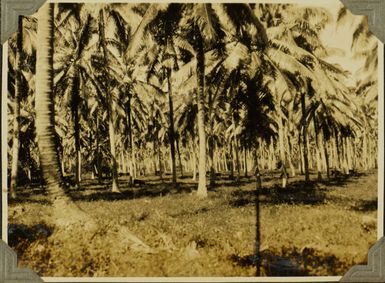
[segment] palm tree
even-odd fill
[[[66,96],[70,96],[64,98],[70,105],[74,126],[74,138],[76,157],[76,170],[75,179],[77,187],[80,188],[82,160],[81,145],[81,114],[85,111],[81,111],[85,104],[81,90],[84,89],[84,82],[82,79],[82,71],[85,69],[80,66],[85,67],[87,61],[90,57],[90,50],[92,46],[89,46],[91,38],[94,33],[92,25],[92,20],[90,15],[83,16],[81,11],[82,7],[79,5],[71,6],[70,12],[75,14],[72,18],[68,15],[66,20],[61,20],[61,25],[56,29],[60,35],[60,40],[65,40],[68,48],[60,48],[60,51],[56,52],[55,72],[58,74],[55,79],[56,80],[55,89],[61,91]],[[78,29],[75,31],[67,28],[64,22],[75,21],[75,25]]]
[[[17,180],[19,165],[20,153],[21,115],[21,100],[25,97],[24,93],[28,94],[33,88],[33,80],[31,75],[34,71],[32,67],[35,56],[36,48],[35,43],[36,23],[31,19],[20,16],[18,22],[18,31],[16,38],[15,46],[13,46],[14,54],[14,62],[10,62],[14,65],[14,80],[13,123],[12,127],[13,129],[12,162],[11,169],[10,192],[10,197],[15,199],[16,195]],[[13,41],[11,41],[11,46],[13,45]],[[24,25],[25,22],[26,28]]]
[[[263,49],[267,42],[267,37],[263,27],[259,21],[252,12],[249,4],[195,4],[193,5],[187,5],[184,19],[181,24],[184,29],[184,36],[189,40],[195,51],[197,87],[197,106],[198,110],[197,114],[198,126],[199,148],[199,173],[198,196],[203,197],[207,197],[206,174],[206,124],[205,117],[206,89],[205,76],[206,70],[205,53],[209,50],[216,49],[221,51],[226,35],[224,31],[233,36],[239,34],[243,31],[245,35],[248,33],[254,44],[259,48]],[[239,15],[242,15],[241,20]],[[253,26],[253,29],[248,27]]]
[[[111,160],[112,182],[112,192],[120,192],[118,182],[118,166],[116,150],[116,110],[116,103],[113,99],[113,88],[110,81],[103,80],[105,81],[101,83],[103,87],[104,92],[107,97],[107,108],[108,122],[109,136]],[[111,65],[112,60],[110,53],[107,46],[106,35],[106,22],[107,18],[105,9],[99,9],[99,33],[100,45],[103,56],[102,60],[104,67],[102,73],[105,78],[111,77],[109,72],[107,68]]]
[[[269,58],[275,66],[288,90],[292,97],[292,101],[298,101],[301,109],[301,131],[298,136],[302,147],[302,157],[305,176],[305,180],[309,181],[308,138],[308,132],[309,124],[313,116],[308,116],[314,106],[314,102],[327,97],[335,93],[336,89],[333,82],[328,77],[325,71],[325,66],[321,58],[328,54],[328,50],[324,48],[319,38],[319,31],[323,28],[330,17],[325,11],[308,8],[299,8],[289,5],[273,5],[266,7],[260,7],[259,13],[262,13],[266,25],[269,26],[268,33],[271,37],[272,48],[269,53]],[[316,145],[317,167],[320,169],[321,144],[319,138],[321,136],[316,133]],[[315,128],[319,128],[316,121]],[[281,159],[285,157],[281,153]]]
[[[55,119],[53,92],[53,58],[54,28],[53,24],[54,18],[53,14],[54,4],[46,4],[39,10],[38,17],[38,25],[37,40],[40,44],[37,54],[36,71],[36,98],[35,102],[36,116],[36,129],[38,140],[38,146],[40,154],[40,160],[41,168],[44,180],[53,203],[54,214],[56,218],[55,220],[58,225],[67,225],[70,223],[84,223],[91,228],[95,228],[95,224],[87,215],[71,202],[69,198],[65,193],[65,188],[57,150],[57,143],[54,123]]]
[[[103,4],[99,10],[99,39],[101,48],[103,55],[101,68],[102,66],[104,76],[109,76],[115,85],[104,84],[99,80],[104,89],[103,93],[107,94],[107,104],[109,116],[109,126],[110,144],[112,160],[113,190],[118,191],[117,180],[117,162],[116,155],[115,134],[116,134],[114,121],[115,111],[118,107],[117,102],[112,99],[112,92],[118,93],[121,91],[116,87],[123,85],[117,81],[119,80],[123,81],[124,89],[133,89],[137,85],[143,85],[143,82],[136,84],[129,67],[134,65],[143,42],[141,40],[144,36],[147,26],[154,20],[158,13],[169,6],[162,4],[152,4],[148,5],[143,5],[144,13],[138,25],[131,36],[129,38],[126,31],[122,32],[123,25],[117,25],[118,40],[120,39],[126,45],[123,45],[112,38],[108,38],[105,31],[107,22],[112,18],[116,25],[121,19],[116,11],[110,6]],[[132,150],[131,160],[132,164],[131,169],[135,166],[133,161],[135,156],[134,151],[134,146],[132,130],[132,119],[130,118],[132,113],[131,105],[132,99],[128,99],[127,113],[129,118],[128,124],[129,130],[131,150]],[[109,48],[109,45],[115,46],[117,42],[118,47],[118,53],[121,53],[121,58],[116,58]],[[123,73],[123,78],[118,76]],[[113,70],[117,67],[119,71]]]
[[[13,137],[13,143],[12,152],[13,150],[12,159],[11,175],[10,190],[10,197],[15,199],[16,195],[17,177],[18,170],[19,150],[19,137],[20,125],[19,121],[20,113],[20,104],[21,80],[21,76],[20,72],[16,71],[15,78],[14,114]],[[19,24],[17,38],[17,46],[15,58],[15,62],[16,70],[20,70],[22,65],[21,56],[23,45],[23,18],[22,15],[19,19]]]
[[[171,4],[165,12],[159,14],[157,19],[151,24],[154,25],[152,32],[156,42],[161,48],[155,51],[153,62],[150,62],[150,69],[148,73],[148,79],[150,79],[152,75],[156,75],[160,80],[165,79],[167,85],[168,101],[168,114],[169,122],[168,135],[171,154],[172,172],[172,182],[174,186],[177,184],[176,159],[176,141],[174,109],[173,89],[172,82],[172,76],[174,71],[177,71],[178,67],[177,56],[173,39],[173,35],[177,27],[177,23],[180,11],[178,8],[178,4]]]

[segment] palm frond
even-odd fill
[[[168,6],[170,4],[162,4],[152,3],[148,8],[141,21],[139,25],[135,31],[127,48],[125,52],[125,54],[126,60],[130,60],[133,58],[140,47],[142,43],[143,38],[145,35],[145,30],[146,28],[153,19],[157,16],[160,11],[165,10]]]

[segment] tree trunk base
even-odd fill
[[[95,220],[74,204],[70,202],[70,200],[66,198],[57,198],[53,203],[53,213],[52,218],[54,224],[59,228],[65,229],[69,229],[81,226],[85,230],[89,232],[96,232],[99,228]]]
[[[113,185],[112,192],[115,193],[121,193],[121,192],[118,187],[114,186]]]
[[[197,194],[196,193],[197,197],[202,198],[207,198],[208,196],[207,189],[200,189],[202,188],[198,189]]]
[[[9,198],[13,200],[17,198],[17,195],[14,189],[12,189],[9,194]]]
[[[287,181],[288,183],[287,178],[283,177],[285,178],[282,178],[282,189],[286,189],[287,185]]]

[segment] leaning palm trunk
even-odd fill
[[[199,178],[197,195],[200,197],[207,197],[206,171],[206,143],[205,120],[205,63],[203,45],[203,40],[201,36],[199,29],[196,33],[197,33],[198,48],[197,53],[197,82],[198,86],[197,97],[197,103],[198,111],[197,115],[198,125],[199,149]]]
[[[12,158],[11,172],[10,193],[10,198],[16,198],[17,177],[18,173],[18,169],[19,153],[20,145],[19,141],[20,137],[19,135],[20,131],[20,125],[19,121],[20,117],[20,110],[21,76],[21,62],[20,53],[22,52],[23,36],[23,18],[19,16],[19,25],[17,37],[17,46],[15,60],[15,66],[17,66],[15,78],[14,110],[13,129],[13,135]]]
[[[46,184],[48,192],[53,203],[53,207],[56,224],[63,226],[67,226],[76,223],[83,222],[90,228],[95,228],[94,223],[85,213],[72,203],[64,191],[63,178],[60,166],[55,128],[53,85],[53,4],[46,4],[39,10],[38,19],[38,27],[37,40],[40,44],[37,53],[36,76],[36,96],[35,100],[36,116],[36,131],[38,139],[39,156],[43,178]]]

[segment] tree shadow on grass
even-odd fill
[[[121,182],[120,187],[121,193],[115,193],[110,190],[109,185],[103,186],[98,185],[90,186],[90,185],[86,187],[86,190],[80,191],[72,190],[69,194],[74,201],[86,201],[90,202],[95,201],[110,201],[125,200],[145,198],[152,198],[175,194],[184,194],[193,192],[196,188],[196,185],[191,183],[180,183],[176,186],[169,182],[157,183],[145,183],[143,180],[143,184],[131,186],[131,188],[127,182]]]
[[[27,186],[18,187],[16,193],[16,198],[8,198],[8,204],[11,205],[17,204],[32,203],[38,204],[45,205],[49,204],[48,200],[46,200],[47,191],[45,189],[41,184],[35,183]]]
[[[44,223],[40,223],[36,225],[29,226],[22,224],[8,224],[8,242],[9,246],[15,250],[20,257],[30,245],[35,242],[39,240],[46,239],[53,234],[53,227],[49,226]]]
[[[373,212],[378,210],[378,200],[376,199],[372,200],[365,200],[361,201],[352,207],[352,210],[362,212]]]
[[[349,183],[351,183],[357,180],[358,179],[368,175],[367,173],[359,172],[351,172],[349,175],[345,174],[339,174],[336,176],[331,177],[333,178],[326,178],[318,182],[321,183],[327,186],[334,186],[338,187],[343,186]]]
[[[129,182],[126,176],[121,176],[120,181],[121,193],[113,193],[111,190],[111,179],[96,180],[86,179],[82,181],[80,189],[69,184],[68,194],[74,201],[111,201],[160,197],[168,195],[191,193],[197,189],[197,183],[191,180],[186,179],[179,179],[179,183],[176,187],[172,185],[170,178],[164,177],[162,181],[159,176],[149,176],[144,180],[137,180],[137,184],[132,187],[129,186]],[[261,202],[276,204],[284,203],[291,204],[316,204],[324,202],[324,195],[321,190],[317,189],[317,183],[327,186],[342,186],[348,182],[360,177],[365,174],[357,174],[350,177],[342,176],[328,180],[317,182],[292,181],[286,189],[282,189],[276,184],[280,181],[277,171],[264,173],[263,184],[267,186],[261,190]],[[208,188],[210,192],[216,192],[222,188],[236,188],[233,193],[235,197],[231,204],[235,206],[245,206],[254,202],[254,191],[242,191],[236,190],[243,186],[255,184],[255,179],[252,177],[243,177],[238,181],[234,178],[229,178],[228,174],[222,174],[217,176],[217,180],[216,185]],[[27,186],[19,190],[18,197],[14,200],[10,200],[10,204],[32,203],[43,204],[48,204],[47,193],[44,186],[38,185],[34,186]]]
[[[39,199],[34,196],[33,198],[29,198],[21,196],[16,197],[18,198],[8,200],[8,204],[11,206],[14,205],[27,204],[25,203],[31,204],[48,205],[52,203],[47,200],[48,199]]]
[[[300,251],[295,248],[288,250],[284,250],[280,253],[267,250],[260,252],[260,260],[262,273],[266,276],[307,276],[311,275],[311,271],[317,270],[323,272],[325,276],[336,276],[341,275],[347,271],[350,267],[350,263],[340,261],[335,255],[329,254],[323,254],[312,249],[305,248]],[[247,267],[256,266],[256,259],[255,255],[240,256],[236,255],[233,255],[228,258],[235,264],[242,267]]]
[[[314,205],[323,203],[325,200],[325,193],[319,189],[316,182],[308,182],[298,181],[290,184],[287,188],[283,189],[278,185],[274,185],[271,187],[266,188],[266,187],[259,190],[260,196],[260,204],[310,204]],[[236,207],[251,205],[255,205],[256,197],[255,191],[243,191],[239,190],[232,193],[232,199],[229,204]]]
[[[326,193],[327,187],[340,187],[342,188],[348,184],[354,182],[361,177],[367,175],[364,173],[356,173],[349,175],[343,175],[328,179],[309,181],[308,182],[299,180],[291,181],[286,188],[282,188],[275,180],[280,180],[280,178],[271,174],[267,177],[262,178],[264,187],[260,190],[260,203],[271,204],[289,204],[298,205],[296,204],[312,205],[323,204],[326,200]],[[255,190],[237,190],[232,193],[233,197],[229,204],[236,207],[242,206],[253,205],[255,204]],[[371,209],[375,210],[377,205],[372,202],[367,203],[363,203],[362,206],[357,207],[357,210],[368,211]],[[255,180],[251,179],[250,183],[256,182]]]

